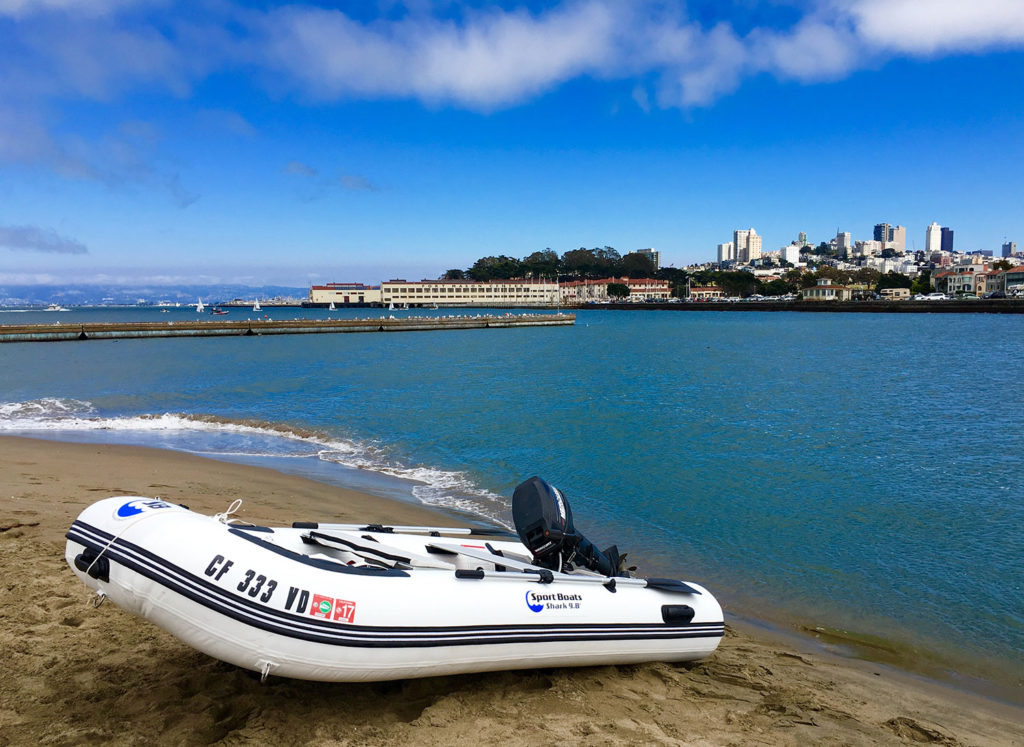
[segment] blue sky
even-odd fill
[[[923,248],[925,226],[933,220],[955,229],[957,248],[998,250],[1005,236],[1024,245],[1024,17],[1020,0],[647,1],[601,0],[513,3],[398,1],[297,5],[216,0],[199,6],[162,0],[0,0],[0,282],[247,282],[253,284],[433,277],[487,255],[610,245],[624,252],[651,246],[676,267],[710,259],[735,228],[754,226],[773,250],[805,231],[814,242],[832,237],[838,227],[866,239],[877,221],[907,226],[909,244]]]

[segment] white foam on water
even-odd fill
[[[409,494],[425,505],[478,515],[507,527],[507,523],[499,517],[507,513],[508,502],[503,497],[480,488],[465,473],[422,466],[405,466],[388,457],[381,449],[371,445],[331,437],[279,424],[231,420],[218,417],[171,413],[130,416],[100,416],[93,403],[69,398],[42,398],[24,402],[0,402],[0,433],[36,433],[54,436],[61,432],[81,434],[90,432],[151,434],[183,437],[176,447],[189,452],[214,457],[263,458],[314,458],[350,469],[368,471],[410,483]],[[189,434],[225,435],[229,442],[213,449],[208,441],[189,440]]]

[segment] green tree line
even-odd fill
[[[550,248],[535,252],[521,259],[504,255],[481,257],[469,269],[450,269],[443,275],[443,279],[469,279],[481,281],[534,277],[562,281],[576,279],[596,279],[608,277],[621,277],[640,278],[658,276],[649,256],[635,253],[622,254],[612,247],[606,246],[592,249],[581,248],[565,252],[560,256]]]

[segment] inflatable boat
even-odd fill
[[[615,547],[600,551],[575,529],[570,508],[561,492],[536,476],[518,486],[512,500],[517,534],[495,529],[420,527],[297,522],[290,527],[251,526],[223,514],[207,516],[156,498],[112,497],[87,507],[67,532],[66,560],[80,579],[105,599],[154,623],[207,655],[262,674],[323,681],[370,681],[505,669],[691,660],[712,654],[723,634],[723,612],[711,593],[697,584],[667,579],[631,577]]]

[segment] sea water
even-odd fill
[[[566,492],[580,528],[600,546],[614,542],[647,574],[687,578],[706,584],[732,613],[786,625],[827,628],[952,669],[1020,687],[1024,661],[1024,397],[1021,393],[1024,317],[993,315],[740,313],[596,310],[579,312],[575,327],[456,331],[7,344],[0,347],[0,433],[161,446],[245,461],[510,524],[509,497],[516,483],[536,473]],[[98,310],[18,315],[17,323],[194,318],[194,311]],[[477,313],[236,309],[226,318]]]

